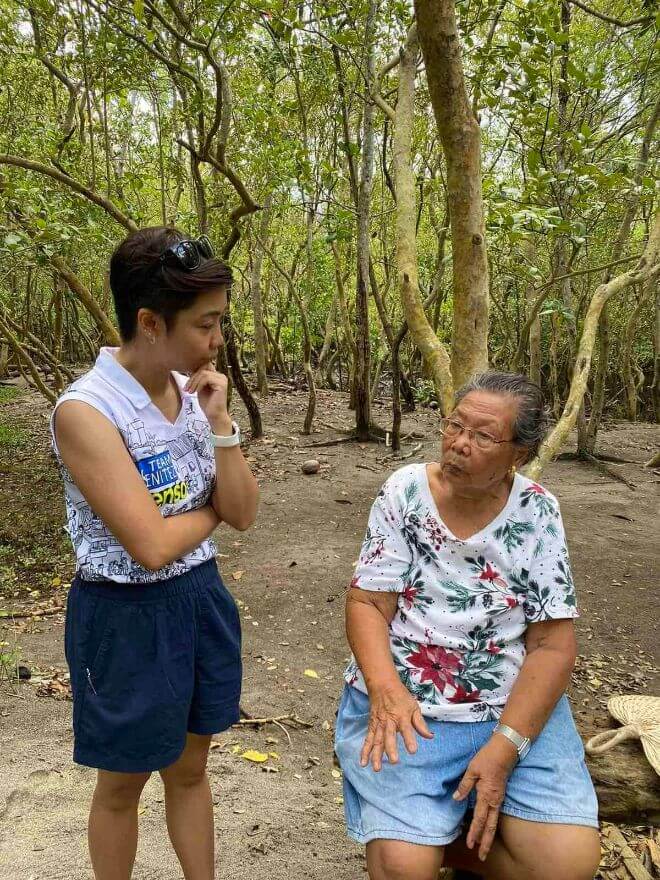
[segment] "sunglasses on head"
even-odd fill
[[[194,271],[201,265],[202,261],[214,257],[213,247],[209,239],[205,234],[196,239],[186,239],[173,243],[161,255],[160,260],[162,264],[187,271]]]

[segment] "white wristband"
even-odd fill
[[[227,448],[236,446],[240,444],[241,435],[239,425],[234,421],[232,421],[232,434],[227,436],[217,435],[211,432],[210,437],[210,443],[213,448]]]

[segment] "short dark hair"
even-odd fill
[[[203,260],[197,269],[189,271],[162,263],[159,258],[169,246],[187,237],[175,227],[156,226],[141,229],[131,233],[121,242],[112,255],[110,262],[110,282],[120,334],[126,343],[134,338],[137,327],[137,315],[140,308],[147,308],[162,316],[168,329],[173,325],[177,313],[192,306],[200,293],[219,287],[231,288],[232,274],[230,267],[215,257]]]
[[[493,370],[476,375],[458,390],[455,396],[456,405],[472,391],[483,391],[495,394],[514,396],[519,404],[513,429],[515,443],[527,449],[529,459],[536,455],[547,431],[548,423],[548,411],[542,389],[523,374],[511,372]]]

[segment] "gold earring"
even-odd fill
[[[514,476],[517,470],[516,466],[514,465],[512,465],[509,472],[511,476]]]

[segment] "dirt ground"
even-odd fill
[[[307,394],[282,388],[262,403],[266,438],[249,446],[249,457],[261,484],[262,499],[258,523],[247,533],[219,530],[220,570],[242,608],[245,671],[243,708],[257,719],[293,715],[310,725],[296,728],[270,723],[256,729],[243,724],[217,737],[208,763],[216,814],[218,878],[349,880],[365,876],[362,851],[344,836],[340,773],[333,767],[332,728],[348,650],[343,631],[343,595],[364,531],[369,508],[380,483],[403,461],[390,459],[384,445],[346,443],[308,448],[308,444],[334,439],[352,423],[345,395],[320,390],[315,431],[310,438],[300,434]],[[70,703],[64,698],[63,605],[74,567],[63,526],[61,486],[48,449],[48,408],[30,392],[0,406],[0,643],[32,671],[32,681],[16,684],[0,671],[0,877],[10,880],[81,880],[92,877],[86,850],[86,818],[95,772],[71,764]],[[582,615],[577,624],[581,652],[571,696],[581,730],[610,725],[604,703],[612,693],[660,693],[658,666],[658,472],[640,467],[660,443],[657,425],[605,424],[599,449],[635,462],[611,467],[635,485],[630,488],[586,464],[561,460],[548,467],[541,480],[561,499]],[[134,876],[137,880],[173,880],[182,876],[165,833],[162,789],[157,775],[149,781],[140,810],[141,836]],[[404,430],[422,435],[405,441],[406,462],[437,457],[437,412],[423,408],[404,417]],[[312,456],[321,461],[320,474],[304,477],[299,465]],[[253,763],[240,756],[249,748],[270,755],[264,764]],[[389,404],[375,405],[375,419],[385,427],[389,422]],[[244,426],[248,422],[237,400],[233,406]]]

